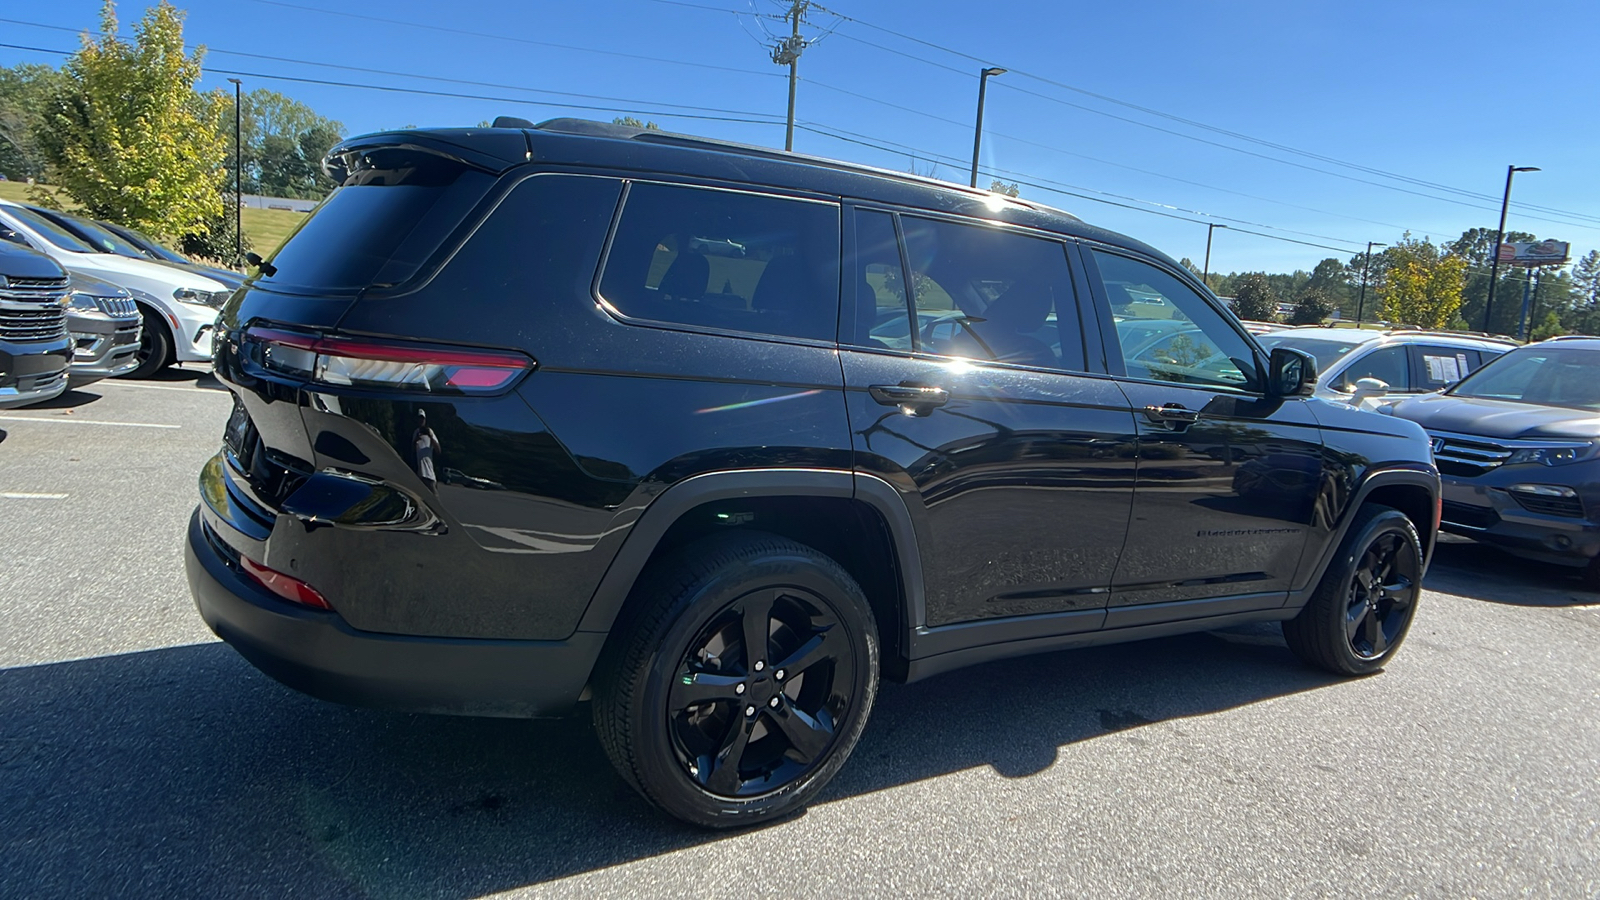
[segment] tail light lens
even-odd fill
[[[532,370],[537,363],[522,354],[341,337],[327,337],[272,328],[250,327],[244,333],[245,359],[268,372],[327,385],[450,394],[493,394],[510,387],[524,372]]]
[[[241,554],[239,558],[242,569],[269,591],[286,600],[304,606],[321,610],[331,611],[332,607],[321,594],[305,582],[262,565]]]

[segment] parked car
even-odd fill
[[[205,466],[185,549],[189,582],[202,619],[253,664],[284,683],[325,699],[441,713],[523,716],[564,715],[589,696],[600,741],[622,777],[668,813],[709,828],[761,823],[802,806],[839,770],[866,724],[880,678],[909,681],[1002,657],[1265,621],[1281,621],[1290,647],[1306,662],[1343,675],[1374,673],[1392,657],[1410,625],[1436,528],[1437,474],[1420,426],[1310,398],[1312,358],[1292,348],[1265,353],[1183,266],[1140,242],[1029,202],[862,166],[649,130],[573,120],[500,123],[486,130],[408,130],[347,139],[329,154],[339,187],[222,310],[216,372],[235,398],[220,450]],[[1189,332],[1158,360],[1132,365],[1114,322],[1113,289]]]
[[[243,284],[244,276],[236,271],[215,266],[198,263],[171,249],[139,231],[121,225],[99,220],[93,224],[117,237],[145,257],[160,262],[164,262],[215,279],[230,288],[235,289]]]
[[[113,284],[79,274],[71,275],[68,308],[68,329],[74,344],[73,356],[69,372],[69,388],[76,388],[107,378],[128,374],[140,365],[137,356],[142,321],[138,306],[131,293]]]
[[[0,410],[53,399],[67,389],[67,374],[72,344],[66,329],[67,274],[48,256],[0,241]]]
[[[1392,415],[1419,423],[1428,431],[1443,484],[1443,528],[1538,562],[1581,567],[1588,586],[1600,591],[1600,337],[1567,337],[1517,348],[1443,393],[1405,400],[1391,407]]]
[[[210,359],[212,336],[217,310],[232,292],[219,281],[149,260],[128,258],[90,245],[49,218],[24,205],[0,200],[0,238],[47,253],[71,273],[95,277],[135,292],[142,319],[139,365],[129,377],[144,378],[175,362],[206,361]]]
[[[1265,348],[1287,347],[1303,351],[1315,357],[1319,373],[1315,395],[1321,398],[1376,408],[1379,403],[1444,389],[1517,346],[1512,340],[1484,335],[1410,329],[1371,330],[1307,326],[1258,335],[1258,340]]]

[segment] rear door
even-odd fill
[[[912,623],[923,639],[943,626],[1027,616],[1017,637],[1097,629],[1127,528],[1134,471],[1133,417],[1121,390],[1099,369],[1103,355],[1091,311],[1087,330],[1077,300],[1087,294],[1069,245],[1058,239],[973,222],[869,209],[847,210],[846,308],[840,342],[857,468],[898,487],[916,521],[926,588],[925,607]],[[951,649],[935,635],[922,652]]]
[[[1108,344],[1137,421],[1139,466],[1128,539],[1113,580],[1107,628],[1282,605],[1304,548],[1322,470],[1320,432],[1305,400],[1266,398],[1260,389],[1265,360],[1237,323],[1166,264],[1109,247],[1085,252],[1108,325]],[[1192,601],[1219,601],[1197,610]]]

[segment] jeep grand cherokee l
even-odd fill
[[[1313,664],[1345,675],[1375,672],[1395,653],[1412,619],[1436,528],[1438,476],[1417,425],[1311,399],[1314,362],[1293,349],[1267,355],[1191,274],[1158,251],[1055,210],[948,184],[837,162],[645,130],[559,119],[473,130],[414,130],[349,139],[329,154],[339,187],[222,310],[216,370],[235,398],[220,452],[204,466],[187,544],[189,583],[204,621],[255,665],[292,687],[336,701],[457,714],[559,716],[590,695],[598,737],[621,775],[660,808],[715,828],[764,821],[804,805],[843,764],[866,723],[880,678],[909,681],[996,658],[1263,621],[1281,621],[1291,649]],[[1121,330],[1112,297],[1133,292],[1183,328]]]

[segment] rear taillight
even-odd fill
[[[286,600],[311,608],[331,611],[332,608],[321,594],[309,585],[293,577],[269,568],[246,557],[241,554],[239,558],[242,569],[269,591]]]
[[[491,394],[509,387],[521,374],[536,367],[532,359],[515,353],[338,337],[325,337],[278,329],[254,327],[245,330],[246,358],[269,372],[323,384],[362,388],[395,389],[432,393]]]

